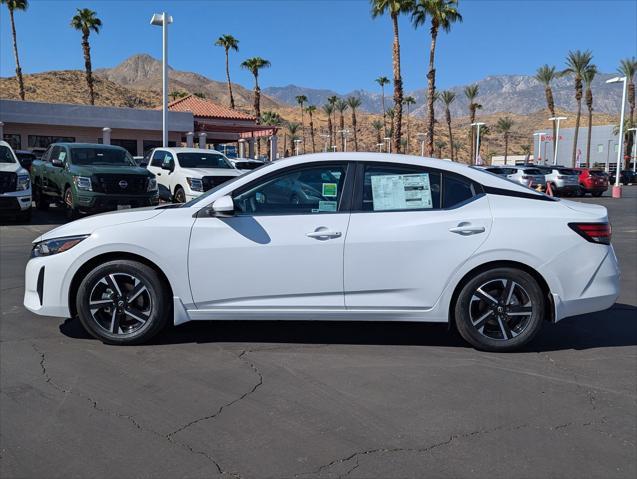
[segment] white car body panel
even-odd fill
[[[74,276],[86,262],[102,254],[119,253],[136,254],[155,264],[167,278],[173,291],[175,325],[190,320],[228,319],[373,320],[448,321],[453,293],[462,278],[476,268],[491,262],[516,262],[535,271],[547,285],[554,302],[554,319],[610,308],[619,294],[619,270],[612,246],[588,242],[566,226],[570,222],[607,222],[606,211],[604,207],[564,201],[542,201],[493,193],[483,194],[456,208],[445,210],[392,212],[343,212],[326,214],[214,217],[203,214],[215,200],[260,177],[290,166],[319,161],[377,161],[426,166],[455,172],[491,188],[540,197],[540,194],[488,173],[452,162],[415,157],[367,153],[328,153],[284,159],[223,185],[190,207],[129,210],[95,216],[63,225],[37,239],[88,234],[92,235],[65,253],[30,259],[26,269],[24,306],[41,315],[69,317],[69,291]],[[321,226],[342,234],[325,241],[305,236]],[[465,236],[448,231],[464,221],[485,231]],[[37,293],[37,277],[45,266],[43,298],[41,304]]]
[[[26,190],[14,191],[8,191],[4,193],[0,193],[0,196],[5,197],[14,198],[20,208],[20,211],[25,211],[30,209],[32,205],[32,188],[29,180],[29,186]],[[6,172],[15,173],[18,175],[30,176],[29,172],[21,166],[11,146],[6,142],[0,140],[0,145],[8,148],[12,155],[14,162],[10,163],[0,163],[0,172]]]

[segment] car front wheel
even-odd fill
[[[128,260],[115,260],[99,265],[86,275],[79,287],[76,302],[79,319],[86,330],[93,336],[107,344],[125,345],[140,344],[148,341],[158,333],[168,323],[170,314],[169,291],[157,272],[144,264]]]
[[[529,273],[513,268],[497,268],[477,274],[465,284],[459,294],[455,307],[455,319],[457,328],[462,337],[474,347],[481,350],[499,352],[515,350],[532,340],[541,327],[545,314],[546,301],[538,283]]]

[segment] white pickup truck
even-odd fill
[[[16,217],[20,221],[28,222],[31,218],[32,192],[29,172],[22,167],[9,144],[4,141],[0,141],[0,213]]]

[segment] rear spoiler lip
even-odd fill
[[[529,199],[543,201],[549,201],[554,202],[559,200],[544,194],[538,193],[529,193],[501,188],[483,185],[483,189],[486,194],[491,194],[495,195],[506,196]]]

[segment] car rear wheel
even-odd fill
[[[169,293],[168,289],[156,271],[140,262],[126,260],[108,262],[98,266],[85,277],[79,287],[76,302],[79,318],[86,331],[106,344],[127,345],[138,344],[146,342],[156,335],[168,323],[170,312]]]
[[[72,192],[72,190],[69,186],[65,191],[63,200],[64,204],[65,214],[66,218],[70,220],[76,219],[78,215],[78,211],[75,205]]]
[[[178,186],[175,190],[173,197],[174,202],[177,203],[184,203],[186,202],[186,198],[184,190],[180,187]]]
[[[598,197],[602,196],[603,192],[604,191],[595,191],[597,192],[593,192],[592,194],[594,197]]]
[[[454,309],[456,325],[459,332],[464,339],[477,349],[488,351],[509,351],[517,349],[529,342],[538,332],[544,319],[546,302],[537,281],[528,273],[514,268],[496,268],[476,275],[465,284],[460,292]]]

